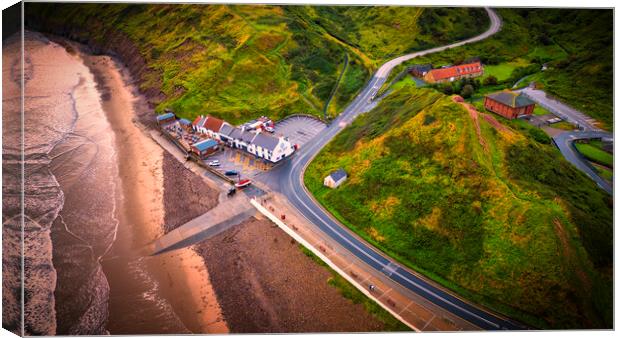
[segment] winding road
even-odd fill
[[[475,37],[448,45],[405,55],[388,61],[379,68],[363,90],[341,114],[321,133],[316,136],[292,158],[281,165],[268,176],[273,188],[280,191],[301,214],[310,221],[321,231],[373,269],[373,274],[382,274],[394,282],[482,329],[491,330],[507,329],[512,330],[525,330],[525,326],[476,306],[461,299],[432,282],[396,262],[354,234],[325,211],[305,188],[303,181],[304,172],[307,166],[320,150],[359,115],[372,109],[381,98],[373,99],[379,89],[385,82],[392,69],[403,62],[421,56],[449,49],[482,40],[498,32],[501,27],[501,19],[492,9],[486,9],[490,19],[490,26],[488,30]]]
[[[613,195],[613,187],[611,183],[600,177],[589,163],[575,148],[574,144],[575,140],[588,139],[613,138],[613,134],[602,130],[584,130],[586,131],[564,132],[559,134],[552,139],[564,157],[576,167],[590,177],[601,189],[605,190],[608,194]]]
[[[560,101],[548,96],[544,91],[529,87],[516,91],[524,94],[538,104],[564,120],[578,126],[580,130],[576,131],[565,131],[553,137],[554,142],[564,157],[576,167],[590,177],[601,189],[605,190],[608,194],[613,195],[613,188],[612,183],[602,178],[592,166],[576,149],[573,141],[585,139],[613,138],[613,133],[606,132],[595,125],[596,120]]]

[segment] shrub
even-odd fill
[[[543,131],[541,129],[535,128],[531,128],[528,130],[528,134],[537,142],[543,144],[548,144],[550,143],[550,139],[548,135]]]
[[[486,86],[493,85],[497,85],[498,81],[496,77],[492,75],[489,76],[488,76],[483,80],[483,84]]]
[[[461,96],[464,98],[470,98],[472,95],[474,91],[474,89],[472,85],[468,84],[464,86],[461,92]]]

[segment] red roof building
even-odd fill
[[[215,133],[217,133],[220,131],[221,127],[224,122],[223,120],[216,118],[212,116],[208,116],[208,117],[205,124],[204,123],[204,128],[211,131]]]
[[[513,119],[523,115],[531,115],[535,107],[535,103],[520,93],[505,90],[500,92],[493,93],[485,96],[484,103],[485,108],[490,111],[509,119]]]
[[[195,131],[206,135],[211,138],[215,139],[219,139],[219,132],[222,126],[225,122],[222,120],[209,115],[207,116],[198,116],[192,124]]]
[[[443,68],[435,69],[428,71],[424,77],[424,81],[430,83],[434,83],[451,82],[463,78],[470,78],[479,76],[483,75],[484,70],[482,65],[479,61],[474,63],[471,63],[454,66]]]

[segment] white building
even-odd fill
[[[346,172],[342,169],[337,169],[339,170],[334,171],[324,178],[324,185],[331,188],[336,188],[344,182],[346,181],[347,177],[348,177]]]
[[[277,137],[261,132],[253,132],[247,131],[242,128],[232,127],[224,123],[219,133],[220,140],[231,147],[243,150],[258,157],[269,161],[275,163],[291,155],[295,152],[296,148],[286,137]]]
[[[252,141],[252,149],[250,152],[259,157],[275,163],[293,154],[296,149],[294,145],[285,137],[276,137],[262,133],[258,133]]]
[[[219,132],[223,125],[227,123],[220,119],[216,118],[212,116],[205,116],[207,117],[201,115],[196,118],[192,123],[192,127],[195,131],[203,134],[213,139],[220,140]]]

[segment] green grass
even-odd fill
[[[150,94],[158,112],[169,106],[180,116],[191,119],[200,114],[211,114],[237,124],[264,114],[277,120],[293,113],[306,113],[322,117],[324,108],[329,99],[329,114],[334,116],[345,107],[369,78],[371,73],[383,60],[406,52],[440,45],[474,35],[485,29],[488,19],[483,9],[418,7],[354,6],[277,6],[261,5],[69,4],[29,3],[26,10],[30,29],[66,34],[97,47],[115,50],[129,64],[138,64],[135,55],[122,55],[128,49],[134,46],[145,65],[136,76],[142,90]],[[345,55],[349,56],[345,72],[339,82],[344,66]]]
[[[529,58],[534,59],[538,58],[544,61],[551,60],[560,60],[565,59],[568,55],[563,49],[556,44],[546,45],[539,45],[533,48],[532,51],[527,54]]]
[[[599,142],[592,142],[586,143],[576,142],[575,145],[578,151],[583,155],[589,160],[609,168],[613,168],[613,155],[603,150],[601,145],[599,140]]]
[[[391,88],[391,89],[396,90],[406,86],[413,86],[413,87],[417,86],[417,85],[413,77],[408,75],[402,79],[395,83]]]
[[[521,121],[505,121],[510,131],[502,133],[480,118],[480,133],[488,150],[481,145],[469,114],[447,97],[433,90],[404,85],[388,96],[372,111],[359,117],[322,150],[306,171],[304,182],[320,203],[344,224],[363,238],[402,263],[470,299],[538,328],[611,327],[611,300],[612,214],[611,198],[563,158],[543,133]],[[340,166],[350,174],[348,181],[337,189],[322,187],[323,176]]]
[[[574,124],[564,121],[560,121],[562,122],[555,123],[550,125],[550,127],[564,130],[571,131],[577,129],[577,128]]]
[[[594,166],[597,172],[602,178],[611,182],[613,181],[613,170],[610,169],[606,167],[598,165],[595,162]]]
[[[503,81],[508,79],[516,68],[526,66],[529,64],[521,60],[516,60],[518,61],[502,63],[497,65],[486,65],[484,68],[484,77],[491,76],[495,76],[498,81]]]
[[[547,115],[552,113],[543,107],[539,105],[536,105],[533,112],[533,115]]]
[[[338,289],[342,296],[350,300],[355,304],[362,304],[366,310],[378,320],[384,324],[383,331],[397,332],[412,331],[409,327],[398,320],[374,301],[367,297],[354,286],[332,269],[309,250],[303,246],[299,245],[301,251],[315,262],[328,270],[331,275],[327,282],[330,285]]]
[[[501,8],[497,10],[503,20],[502,31],[486,40],[411,60],[401,67],[418,63],[430,63],[437,65],[452,63],[459,63],[470,57],[479,57],[485,65],[486,72],[504,78],[511,70],[511,64],[523,62],[538,67],[544,63],[548,64],[548,70],[540,72],[537,68],[521,86],[535,80],[548,93],[602,122],[604,128],[611,130],[613,126],[613,34],[613,12],[609,10],[559,9],[517,9]],[[511,87],[521,76],[513,77],[512,73],[504,87]]]

